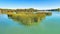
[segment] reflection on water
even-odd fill
[[[24,15],[26,14],[22,15],[18,14],[13,14],[9,15],[8,13],[8,17],[11,19],[13,19],[13,20],[26,25],[37,23],[39,23],[44,19],[45,19],[46,16],[51,16],[52,14],[53,13],[48,14],[50,13],[43,14],[45,13],[41,14],[42,13],[38,14],[37,13],[35,14],[30,14]]]
[[[36,19],[38,19],[36,18],[36,19],[34,18],[34,21],[31,22],[31,23],[33,23],[33,25],[32,26],[29,26],[27,25],[27,26],[24,25],[25,22],[23,24],[20,19],[22,19],[22,18],[25,20],[26,16],[24,16],[24,18],[23,17],[20,18],[20,17],[18,17],[19,15],[17,16],[17,14],[12,16],[9,16],[5,14],[0,14],[0,34],[60,34],[60,12],[52,12],[52,15],[49,16],[50,15],[44,14],[45,16],[43,16],[41,17],[41,15],[38,17],[43,19],[40,19],[40,22],[38,23]],[[29,19],[32,19],[32,18],[29,18],[27,16],[28,20],[26,19],[26,20],[29,21]],[[21,25],[20,23],[22,23]],[[36,24],[34,24],[35,22]],[[30,22],[28,23],[29,24]],[[43,14],[42,15],[43,15]]]

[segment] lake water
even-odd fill
[[[0,34],[60,34],[60,12],[52,12],[52,15],[51,16],[47,16],[39,23],[34,24],[32,25],[28,25],[20,24],[19,22],[15,21],[14,20],[9,18],[6,14],[0,14]]]

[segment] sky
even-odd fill
[[[6,8],[15,9],[20,8],[18,9],[23,8],[31,8],[40,9],[42,10],[45,9],[43,10],[48,9],[60,8],[60,0],[0,0],[0,8]]]

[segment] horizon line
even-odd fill
[[[57,8],[51,8],[43,9],[39,8],[41,9],[37,8],[33,8],[33,9],[44,10],[56,9],[59,9]],[[30,9],[28,8],[0,8],[1,9]]]

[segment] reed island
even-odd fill
[[[22,22],[20,23],[26,24],[30,24],[42,22],[40,21],[42,20],[47,16],[53,15],[52,14],[52,12],[44,11],[40,11],[36,9],[30,8],[28,9],[0,9],[0,14],[7,14],[8,16],[9,17],[15,21]]]

